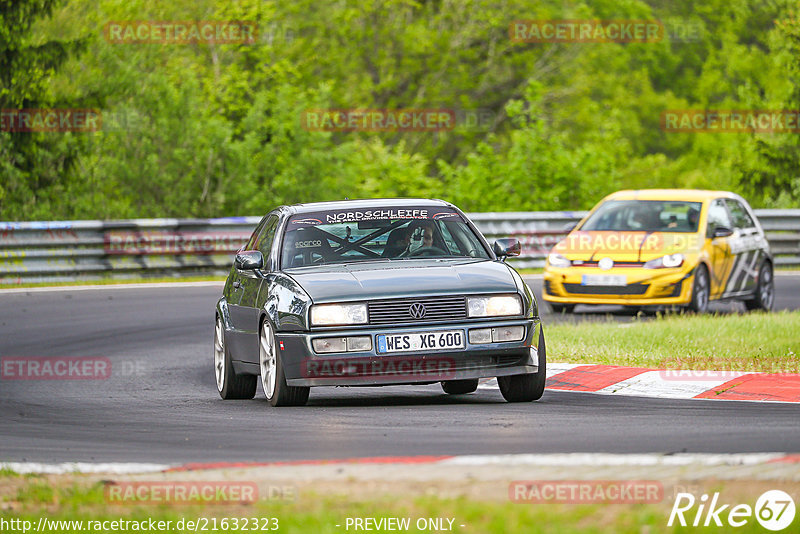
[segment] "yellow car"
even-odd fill
[[[773,258],[762,228],[753,211],[744,199],[728,191],[676,190],[630,190],[613,193],[602,200],[548,255],[544,273],[543,299],[557,312],[571,312],[576,304],[643,306],[684,306],[701,313],[706,311],[710,300],[741,299],[749,309],[771,310],[774,302]]]

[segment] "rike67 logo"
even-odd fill
[[[709,498],[709,494],[703,494],[698,500],[692,493],[677,493],[675,500],[667,525],[671,527],[676,523],[682,526],[725,527],[742,527],[754,519],[764,528],[771,531],[781,531],[788,528],[792,523],[795,517],[795,503],[790,495],[780,490],[771,490],[764,493],[756,500],[755,507],[745,504],[733,505],[720,502],[720,493],[716,492]]]

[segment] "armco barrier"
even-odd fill
[[[0,222],[0,286],[34,282],[51,282],[113,278],[118,279],[157,276],[224,275],[230,268],[233,254],[248,238],[259,217],[236,217],[215,219],[149,219],[114,221]],[[586,213],[581,211],[529,212],[473,213],[468,215],[490,240],[500,237],[517,237],[522,242],[522,256],[511,260],[516,267],[542,267],[547,251],[565,234],[567,226],[578,222]],[[800,267],[800,209],[794,210],[756,210],[757,214],[766,231],[778,265]]]

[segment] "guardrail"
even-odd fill
[[[213,219],[150,219],[111,221],[0,222],[0,286],[34,282],[56,282],[110,278],[119,279],[158,276],[224,275],[230,270],[233,254],[247,239],[260,217],[237,217]],[[498,237],[517,237],[522,242],[522,256],[511,260],[516,267],[543,267],[546,252],[565,235],[567,226],[580,220],[587,213],[582,211],[530,212],[474,213],[468,215],[490,241]],[[778,265],[800,267],[800,209],[794,210],[755,210],[767,234]]]

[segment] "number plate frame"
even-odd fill
[[[466,336],[464,330],[439,330],[437,331],[413,332],[405,332],[394,334],[376,334],[376,353],[381,354],[387,354],[403,352],[440,351],[466,349]]]
[[[627,277],[624,275],[582,275],[581,286],[596,286],[619,287],[623,287],[627,285]]]

